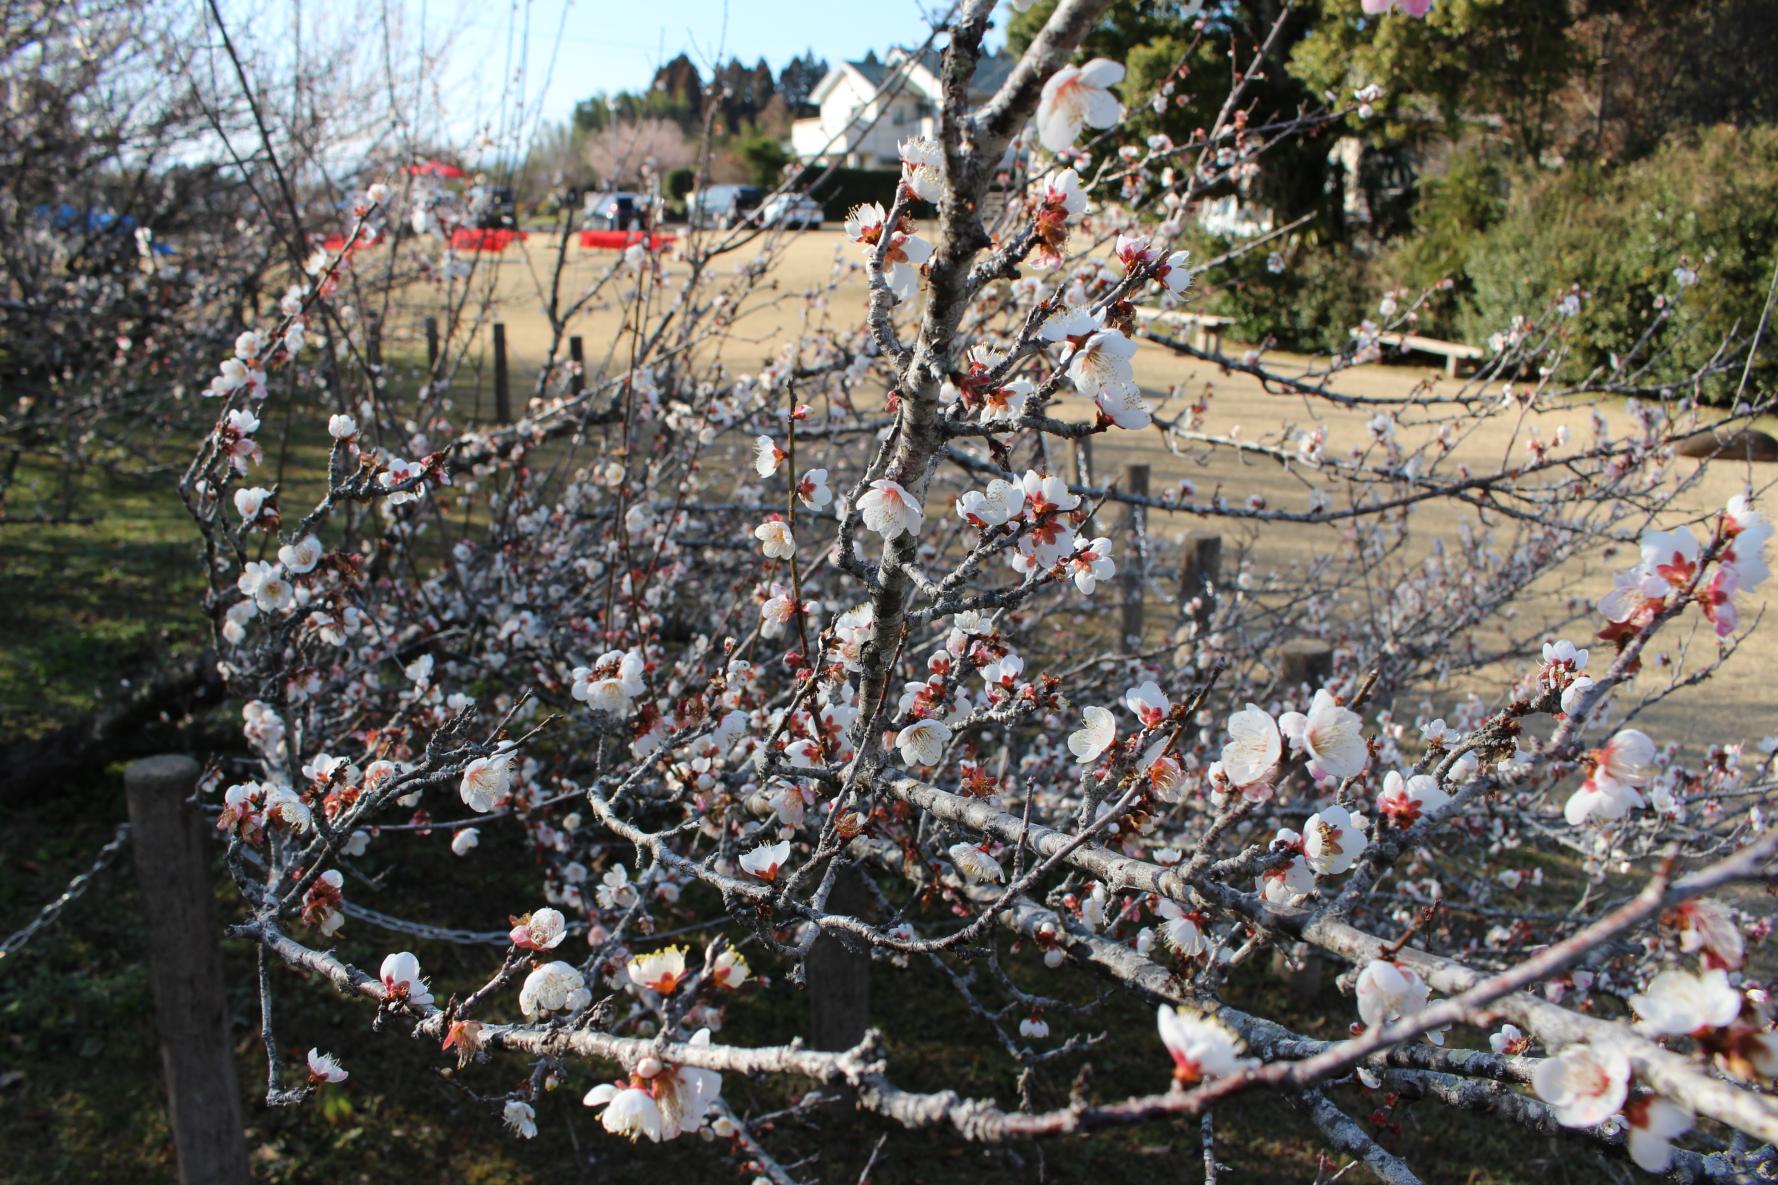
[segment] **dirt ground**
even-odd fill
[[[1170,414],[1207,391],[1211,396],[1203,430],[1253,441],[1284,443],[1288,429],[1326,428],[1329,457],[1364,442],[1373,412],[1264,391],[1258,381],[1144,342],[1136,358],[1136,375],[1153,403]],[[831,230],[793,233],[770,271],[768,291],[754,298],[722,346],[728,362],[743,368],[776,354],[803,313],[802,292],[827,282],[837,264],[845,273],[824,314],[841,325],[866,304],[859,250]],[[1778,731],[1778,700],[1768,673],[1778,664],[1778,628],[1759,629],[1707,684],[1650,709],[1641,722],[1659,740],[1694,745],[1759,738]],[[1154,493],[1189,479],[1201,499],[1218,488],[1232,505],[1258,494],[1274,508],[1306,509],[1308,488],[1271,460],[1241,459],[1228,449],[1182,455],[1168,450],[1158,432],[1125,433],[1114,430],[1094,443],[1093,462],[1100,478],[1120,473],[1129,464],[1148,464]],[[507,341],[516,405],[548,350],[547,294],[555,257],[552,240],[534,233],[528,243],[482,258],[477,267],[491,268]],[[1338,542],[1337,527],[1311,524],[1213,525],[1189,513],[1151,514],[1150,528],[1160,544],[1154,567],[1165,574],[1177,563],[1177,542],[1189,531],[1221,531],[1226,549],[1246,548],[1254,571],[1282,570]],[[1572,597],[1594,601],[1611,587],[1610,570],[1628,565],[1633,552],[1621,548],[1608,559],[1602,543],[1527,588],[1512,620],[1497,624],[1483,641],[1496,648],[1510,642],[1530,654],[1525,642],[1568,613]],[[1526,455],[1525,443],[1531,431],[1548,443],[1564,425],[1576,444],[1590,439],[1590,404],[1576,402],[1491,417],[1467,433],[1451,458],[1483,472]],[[1768,514],[1778,514],[1778,496],[1769,492],[1778,466],[1715,462],[1679,503],[1685,514],[1701,515],[1721,507],[1732,494],[1752,490]],[[1466,380],[1449,380],[1430,358],[1426,365],[1368,365],[1344,373],[1334,385],[1338,391],[1394,398],[1445,391]],[[1670,672],[1693,669],[1717,650],[1706,626],[1695,631],[1670,629],[1636,692],[1658,690]],[[611,301],[583,311],[570,330],[583,337],[591,371],[609,355],[621,360],[624,339],[621,309]],[[1424,699],[1440,715],[1468,690],[1493,700],[1526,665],[1513,661],[1446,687],[1426,689]],[[1476,510],[1436,501],[1413,511],[1418,547],[1454,533],[1464,517],[1476,525]],[[563,270],[562,292],[572,298],[613,265],[614,253],[574,246]],[[1621,401],[1598,403],[1614,435],[1628,432],[1630,421]],[[1314,365],[1311,359],[1273,353],[1267,360],[1287,373]],[[758,252],[749,246],[718,265],[718,275],[746,266]],[[1741,598],[1744,622],[1757,616],[1766,590]],[[1671,471],[1675,479],[1692,477],[1700,462],[1679,458]],[[1564,634],[1582,646],[1595,622],[1570,626]],[[416,334],[423,309],[414,308],[409,326],[391,325],[392,334]],[[1433,429],[1404,427],[1400,438],[1410,446]],[[1063,402],[1061,413],[1079,419],[1084,409],[1078,399]],[[668,262],[667,288],[687,265]],[[1398,712],[1412,716],[1420,701],[1398,701]],[[1153,582],[1157,598],[1166,596],[1167,577]],[[1162,403],[1170,389],[1181,395]]]

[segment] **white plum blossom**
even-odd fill
[[[306,1057],[309,1083],[314,1086],[344,1082],[349,1078],[349,1074],[334,1056],[322,1053],[318,1048],[311,1047]]]
[[[769,882],[774,881],[790,856],[790,841],[782,840],[776,843],[763,845],[741,855],[738,860],[741,868],[751,875]]]
[[[1672,1161],[1672,1140],[1690,1130],[1694,1122],[1693,1114],[1684,1108],[1652,1094],[1643,1093],[1629,1099],[1624,1105],[1623,1116],[1627,1124],[1626,1146],[1632,1160],[1646,1172],[1659,1174],[1668,1171]]]
[[[546,906],[515,920],[510,933],[510,940],[515,946],[525,949],[541,951],[553,949],[561,943],[567,934],[566,919],[560,911]]]
[[[1440,809],[1450,801],[1450,795],[1441,789],[1436,778],[1429,774],[1416,774],[1405,776],[1400,771],[1390,770],[1385,774],[1383,788],[1377,799],[1378,813],[1402,827],[1412,826],[1426,812]]]
[[[793,555],[796,545],[790,526],[782,519],[775,516],[754,529],[754,535],[761,543],[763,555],[769,559],[786,559]]]
[[[1743,966],[1745,955],[1745,940],[1733,911],[1715,899],[1699,897],[1680,904],[1664,919],[1679,927],[1680,949],[1687,953],[1700,954],[1705,967],[1738,970]]]
[[[349,414],[331,414],[328,424],[328,430],[331,437],[338,441],[350,441],[358,435],[358,426],[355,419]]]
[[[956,507],[958,515],[979,529],[986,529],[999,526],[1019,516],[1024,510],[1027,496],[1021,486],[1004,479],[996,478],[989,482],[984,491],[968,490],[957,501]]]
[[[1001,883],[1004,879],[1004,873],[999,863],[977,845],[963,842],[949,846],[947,853],[954,867],[968,880],[975,883]]]
[[[672,994],[684,980],[686,971],[685,952],[683,947],[673,946],[633,957],[627,966],[627,974],[632,983],[664,996]]]
[[[1066,168],[1047,176],[1043,183],[1040,198],[1042,204],[1056,208],[1069,218],[1075,218],[1085,213],[1088,201],[1085,191],[1081,187],[1077,171],[1073,168]]]
[[[1070,734],[1067,740],[1068,749],[1075,755],[1078,764],[1089,764],[1099,758],[1116,740],[1116,727],[1115,718],[1109,710],[1098,706],[1091,706],[1084,709],[1082,727]]]
[[[1769,578],[1770,570],[1764,552],[1774,533],[1774,524],[1752,505],[1746,495],[1737,495],[1729,499],[1723,515],[1723,534],[1727,544],[1721,556],[1722,563],[1735,569],[1740,589],[1751,591],[1764,583]]]
[[[886,226],[888,215],[880,203],[872,202],[853,208],[843,225],[847,237],[865,248],[867,258],[874,258],[886,234],[888,243],[883,248],[883,279],[892,294],[901,302],[911,299],[918,289],[919,279],[918,268],[931,258],[932,244],[910,231]]]
[[[272,496],[270,491],[262,487],[244,487],[234,490],[233,503],[238,513],[244,521],[251,522],[259,518],[263,511],[266,503]]]
[[[282,565],[260,561],[249,561],[236,581],[238,590],[251,597],[258,610],[264,614],[289,610],[295,603],[295,589],[285,575]]]
[[[456,830],[453,834],[450,846],[453,853],[460,857],[465,856],[479,845],[479,829],[475,827],[467,827]]]
[[[941,758],[945,746],[951,738],[951,730],[943,722],[936,719],[922,719],[909,724],[898,732],[895,741],[903,763],[910,766],[934,766]]]
[[[892,540],[903,533],[914,533],[918,531],[923,519],[923,509],[907,490],[894,480],[884,478],[871,481],[869,490],[858,499],[857,508],[866,527],[881,536],[885,541]]]
[[[519,1001],[521,1012],[529,1019],[555,1012],[576,1012],[591,1003],[591,995],[583,975],[573,964],[559,960],[540,965],[531,971],[522,986]]]
[[[1530,1045],[1530,1041],[1517,1026],[1508,1023],[1502,1025],[1500,1029],[1489,1036],[1490,1050],[1497,1055],[1514,1056],[1523,1054]]]
[[[509,1099],[504,1104],[502,1113],[503,1121],[510,1131],[518,1138],[529,1139],[535,1138],[537,1131],[534,1108],[530,1104],[518,1099]]]
[[[1624,818],[1630,811],[1646,805],[1637,789],[1648,781],[1654,774],[1655,747],[1651,739],[1637,729],[1624,729],[1615,734],[1605,747],[1595,753],[1593,770],[1582,786],[1571,795],[1564,807],[1565,818],[1571,825],[1580,826],[1596,821],[1609,822]]]
[[[1615,1115],[1625,1102],[1631,1067],[1627,1056],[1615,1046],[1602,1048],[1584,1044],[1575,1044],[1540,1062],[1533,1072],[1532,1083],[1537,1094],[1550,1105],[1558,1122],[1566,1126],[1582,1128],[1595,1127]]]
[[[1085,595],[1092,595],[1100,582],[1112,579],[1116,573],[1116,564],[1110,557],[1111,542],[1108,537],[1098,537],[1078,546],[1066,562],[1066,569],[1079,592]]]
[[[606,870],[595,890],[595,898],[600,908],[610,910],[625,910],[634,906],[640,898],[636,886],[630,882],[627,868],[620,863]]]
[[[660,1140],[670,1140],[685,1132],[696,1130],[706,1115],[716,1104],[720,1094],[721,1078],[717,1072],[687,1065],[664,1067],[661,1072],[650,1076],[655,1102],[660,1115]],[[686,1044],[701,1047],[710,1045],[710,1030],[703,1027]]]
[[[1157,1022],[1160,1037],[1174,1063],[1174,1082],[1181,1087],[1241,1072],[1257,1064],[1254,1060],[1240,1057],[1240,1040],[1223,1022],[1207,1017],[1194,1015],[1163,1003],[1158,1009]]]
[[[1362,733],[1362,720],[1356,713],[1338,703],[1326,688],[1317,691],[1307,714],[1292,712],[1285,713],[1279,720],[1280,730],[1290,738],[1294,749],[1309,756],[1311,776],[1343,779],[1356,776],[1364,771],[1369,761],[1369,750]]]
[[[1069,490],[1067,483],[1062,477],[1052,474],[1040,474],[1034,470],[1027,470],[1021,478],[1019,487],[1023,495],[1025,511],[1033,521],[1047,514],[1060,514],[1074,510],[1080,506],[1080,497]]]
[[[1367,845],[1363,816],[1354,816],[1340,805],[1331,805],[1310,816],[1303,828],[1304,857],[1319,876],[1338,875],[1348,870]]]
[[[1743,995],[1730,985],[1725,970],[1715,969],[1693,974],[1677,969],[1667,969],[1655,976],[1644,992],[1630,996],[1626,1002],[1638,1017],[1637,1030],[1651,1035],[1662,1036],[1688,1035],[1729,1025],[1741,1013]]]
[[[1119,405],[1114,398],[1135,390],[1132,361],[1137,349],[1137,344],[1117,329],[1097,329],[1068,354],[1067,376],[1082,395],[1099,403],[1103,410],[1108,404]]]
[[[297,833],[309,831],[313,825],[312,811],[306,802],[291,788],[280,784],[270,784],[265,795],[265,813],[268,821],[274,821]]]
[[[1209,942],[1201,923],[1205,920],[1203,916],[1187,910],[1172,899],[1162,898],[1155,911],[1164,921],[1160,935],[1165,944],[1182,956],[1196,956],[1209,948]]]
[[[901,141],[898,146],[902,169],[902,184],[916,199],[936,204],[942,196],[945,166],[943,146],[930,138],[917,136]]]
[[[790,589],[774,582],[772,586],[772,595],[761,604],[762,636],[768,638],[776,638],[782,635],[786,629],[798,616],[799,606]],[[814,602],[802,605],[802,612],[812,614],[817,607]]]
[[[302,574],[312,571],[319,562],[324,552],[323,546],[315,536],[308,535],[294,543],[281,546],[278,553],[280,562],[288,572]]]
[[[714,957],[709,966],[708,973],[710,981],[717,986],[726,990],[736,990],[746,982],[750,974],[750,967],[743,955],[731,948],[726,947]]]
[[[391,1000],[404,1000],[414,1007],[425,1009],[432,1005],[433,999],[426,981],[422,979],[419,961],[413,953],[404,951],[391,954],[385,957],[378,973],[384,989],[385,998]]]
[[[1084,128],[1109,129],[1123,118],[1123,107],[1108,89],[1124,80],[1125,69],[1122,64],[1103,58],[1094,58],[1083,66],[1065,65],[1048,79],[1043,87],[1036,117],[1040,142],[1051,152],[1060,152],[1072,146]]]
[[[1579,710],[1582,699],[1598,684],[1589,676],[1581,675],[1573,678],[1560,693],[1560,707],[1563,714],[1572,714]]]
[[[1105,419],[1120,429],[1133,431],[1148,427],[1152,422],[1152,410],[1134,382],[1127,385],[1102,390],[1095,398],[1096,405]]]
[[[1124,704],[1137,718],[1144,729],[1158,728],[1163,722],[1172,708],[1171,702],[1155,681],[1149,680],[1125,691]]]
[[[460,798],[472,810],[483,815],[492,811],[507,797],[511,788],[513,752],[502,752],[489,757],[476,758],[466,765],[460,784]]]
[[[588,705],[589,709],[621,717],[630,714],[636,698],[646,692],[645,663],[636,652],[610,651],[603,655],[590,667],[575,668],[572,672],[571,697]]]
[[[778,447],[770,436],[761,435],[756,438],[754,454],[755,458],[755,470],[760,478],[768,478],[774,475],[786,457],[786,453]]]
[[[1429,989],[1422,979],[1410,968],[1392,961],[1379,959],[1368,963],[1355,982],[1355,989],[1360,1017],[1366,1028],[1372,1030],[1423,1010],[1428,1003]]]
[[[802,504],[812,510],[822,510],[833,502],[833,494],[828,483],[828,470],[824,468],[814,468],[805,472],[796,487],[796,496]]]
[[[1238,788],[1267,783],[1281,760],[1283,749],[1282,739],[1278,725],[1271,715],[1255,704],[1249,702],[1244,709],[1231,715],[1225,727],[1230,739],[1222,748],[1220,758],[1222,771],[1232,784]]]
[[[653,1142],[662,1140],[662,1117],[653,1093],[638,1086],[621,1086],[605,1083],[594,1087],[583,1097],[583,1106],[605,1108],[600,1117],[601,1126],[610,1134],[624,1136],[634,1142],[645,1136]]]

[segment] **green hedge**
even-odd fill
[[[1609,173],[1581,166],[1515,183],[1503,216],[1474,239],[1463,268],[1469,290],[1454,318],[1464,338],[1480,343],[1518,314],[1535,316],[1577,282],[1590,294],[1569,329],[1575,351],[1572,372],[1607,363],[1610,352],[1627,350],[1645,331],[1660,299],[1676,292],[1674,269],[1686,261],[1700,276],[1652,345],[1666,354],[1651,372],[1657,381],[1679,380],[1704,363],[1730,334],[1750,332],[1760,317],[1778,254],[1778,127],[1744,129],[1724,126],[1666,146],[1647,159]],[[1768,345],[1754,371],[1764,385],[1778,380],[1778,350]],[[1703,395],[1714,402],[1732,398],[1739,373],[1706,383]]]
[[[899,169],[872,169],[849,167],[836,167],[810,194],[823,205],[824,218],[829,221],[843,221],[854,206],[877,201],[886,209],[892,204],[900,177]],[[800,189],[812,183],[827,171],[822,165],[805,166],[794,184]],[[911,208],[914,217],[923,219],[935,216],[935,210],[928,203],[916,202]]]

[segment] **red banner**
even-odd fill
[[[643,231],[585,230],[579,236],[581,247],[588,249],[606,249],[621,250],[642,242]],[[656,232],[648,235],[650,251],[657,251],[676,240],[676,236]]]

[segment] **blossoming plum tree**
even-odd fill
[[[904,145],[905,179],[891,203],[857,210],[835,276],[861,267],[870,291],[862,308],[816,292],[763,366],[741,367],[715,348],[768,287],[784,232],[741,226],[626,255],[597,286],[624,301],[628,330],[605,372],[576,375],[552,351],[522,419],[508,426],[460,423],[439,383],[367,396],[327,388],[328,476],[312,502],[254,479],[259,409],[314,377],[303,325],[338,304],[364,234],[410,234],[451,275],[451,238],[423,190],[366,192],[342,241],[211,385],[218,417],[180,484],[204,546],[221,673],[242,705],[245,754],[219,755],[210,780],[249,937],[265,959],[331,984],[453,1055],[520,1139],[553,1122],[549,1087],[572,1080],[612,1136],[657,1143],[700,1131],[732,1141],[749,1173],[794,1180],[736,1104],[757,1074],[815,1086],[792,1111],[806,1124],[846,1123],[839,1099],[905,1126],[991,1142],[1198,1116],[1206,1137],[1221,1099],[1272,1091],[1298,1102],[1331,1146],[1392,1183],[1419,1179],[1367,1115],[1409,1098],[1466,1108],[1685,1180],[1735,1180],[1774,1166],[1778,1040],[1748,947],[1767,927],[1744,888],[1775,876],[1772,751],[1730,739],[1689,754],[1631,723],[1726,662],[1755,618],[1771,527],[1750,495],[1704,509],[1671,452],[1696,415],[1675,394],[1639,387],[1637,350],[1577,387],[1550,380],[1567,312],[1529,310],[1474,381],[1372,393],[1355,367],[1414,317],[1406,300],[1321,364],[1206,351],[1137,324],[1138,301],[1177,305],[1201,264],[1168,247],[1202,194],[1254,168],[1271,145],[1345,116],[1338,106],[1258,124],[1243,99],[1265,56],[1238,63],[1221,119],[1190,143],[1120,143],[1119,66],[1074,58],[1106,0],[1063,0],[998,91],[977,107],[967,97],[994,5],[967,0],[944,22],[940,135]],[[876,1031],[844,1050],[730,1042],[723,1027],[767,978],[802,984],[824,942],[867,956],[883,976],[918,961],[944,968],[957,1011],[1032,1080],[1092,1056],[1090,974],[1158,1009],[1150,1078],[1083,1089],[1054,1107],[906,1088]],[[1118,639],[1098,614],[1108,581],[1145,580],[1162,541],[1146,524],[1174,514],[1254,533],[1320,529],[1316,556],[1280,574],[1253,560],[1164,638]],[[376,930],[432,939],[423,891],[377,898],[377,869],[428,862],[469,878],[503,835],[539,869],[529,896],[497,903],[485,976],[444,983]],[[1274,467],[1280,482],[1245,502],[1186,483],[1151,496],[1096,479],[1064,451],[1091,439],[1147,443],[1205,473],[1219,456]],[[1202,397],[1144,390],[1136,362],[1154,357],[1213,362],[1309,420],[1264,438],[1207,430]],[[1351,1025],[1304,1032],[1278,1021],[1263,954],[1337,961]],[[1526,587],[1625,544],[1640,561],[1544,632],[1510,633]],[[372,1053],[310,1054],[307,1078],[281,1061],[270,988],[261,998],[270,1102],[298,1102]],[[1279,678],[1278,646],[1306,632],[1333,645],[1333,671],[1312,687]],[[1469,677],[1499,691],[1410,726],[1391,705]],[[1717,653],[1683,671],[1653,662],[1657,635],[1704,621]],[[1591,414],[1591,439],[1536,439],[1536,412],[1556,406]],[[1503,422],[1538,441],[1528,455],[1486,456],[1466,440]],[[1542,911],[1528,894],[1547,867],[1577,899]],[[1700,383],[1728,381],[1757,340],[1731,343]],[[938,206],[934,225],[914,224],[915,199]],[[1346,448],[1317,415],[1356,427]]]

